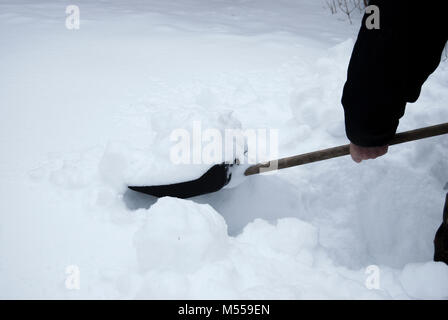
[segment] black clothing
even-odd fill
[[[440,261],[444,262],[448,265],[448,193],[446,199],[443,216],[443,222],[439,228],[436,234],[434,241],[435,252],[434,257],[434,261]]]
[[[350,61],[347,78],[343,93],[342,102],[345,112],[346,131],[348,139],[355,144],[366,147],[387,145],[397,130],[399,119],[403,116],[407,102],[414,102],[418,99],[422,85],[431,73],[436,69],[440,62],[442,53],[448,38],[448,22],[445,16],[444,1],[438,1],[430,0],[423,3],[419,1],[391,0],[372,0],[369,4],[378,6],[380,11],[380,30],[366,28],[366,20],[371,14],[365,14],[362,24]]]

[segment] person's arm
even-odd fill
[[[380,11],[380,30],[367,30],[365,21],[368,15],[364,17],[358,37],[352,53],[342,99],[345,114],[346,134],[352,144],[352,156],[355,161],[374,158],[387,152],[387,144],[395,134],[399,123],[399,119],[403,116],[407,102],[415,102],[420,94],[421,87],[426,79],[437,67],[440,62],[441,54],[447,40],[448,28],[444,24],[443,16],[437,13],[437,6],[433,6],[430,2],[417,5],[409,1],[395,0],[377,0],[370,3],[379,7]]]

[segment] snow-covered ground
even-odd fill
[[[448,180],[447,137],[440,137],[390,148],[388,156],[356,165],[347,157],[285,170],[274,175],[252,176],[239,186],[187,201],[171,198],[155,199],[126,191],[126,183],[156,184],[195,177],[207,167],[174,165],[169,160],[172,130],[191,127],[196,120],[205,128],[263,128],[279,130],[279,156],[298,154],[346,143],[340,97],[350,55],[359,25],[359,13],[351,26],[341,15],[331,15],[322,0],[150,0],[50,1],[0,0],[0,182],[0,298],[262,298],[277,299],[324,298],[386,299],[403,298],[448,298],[448,266],[432,262],[434,234],[441,221],[445,186]],[[445,61],[425,85],[420,101],[410,106],[399,127],[401,131],[448,121],[448,66]],[[80,30],[68,30],[65,25],[67,4],[80,7]],[[74,282],[79,269],[80,290],[70,290]]]

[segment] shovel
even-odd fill
[[[181,198],[188,198],[218,191],[228,184],[232,178],[232,174],[238,174],[234,169],[238,164],[221,163],[213,166],[198,179],[179,183],[165,185],[151,186],[129,186],[129,189],[157,197],[163,197],[167,196]],[[284,158],[254,165],[247,168],[244,172],[244,176],[248,176],[265,172],[277,170],[306,164],[338,157],[345,156],[350,154],[349,144],[331,148],[294,156]],[[389,142],[389,145],[394,145],[441,135],[448,134],[448,123],[437,125],[399,133]]]

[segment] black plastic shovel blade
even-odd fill
[[[223,163],[224,164],[215,165],[199,178],[195,180],[179,183],[155,186],[129,186],[128,189],[157,197],[163,197],[167,196],[185,199],[188,198],[218,191],[228,184],[231,178],[229,170],[230,165]]]

